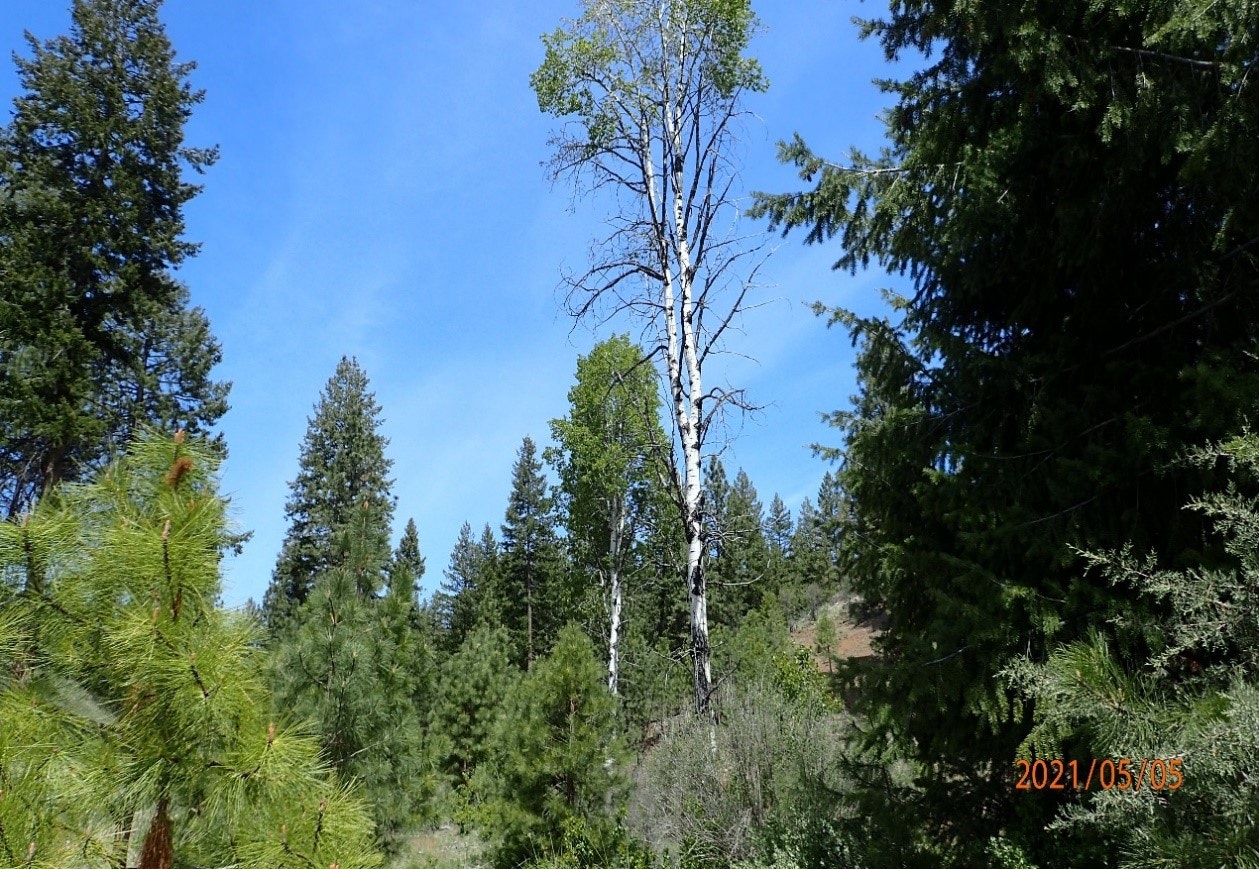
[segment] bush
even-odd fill
[[[719,699],[720,724],[714,728],[707,720],[693,717],[678,720],[638,770],[638,785],[630,809],[630,827],[658,852],[675,854],[685,867],[726,866],[776,852],[805,854],[839,847],[832,823],[843,787],[837,772],[844,730],[837,716],[813,692],[796,690],[771,676],[742,688],[724,691]]]

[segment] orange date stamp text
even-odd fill
[[[1086,763],[1077,760],[1045,759],[1030,760],[1020,759],[1016,761],[1016,790],[1131,790],[1137,793],[1144,787],[1157,791],[1175,791],[1184,784],[1183,759],[1177,758],[1136,760],[1127,758],[1101,760],[1094,758]]]

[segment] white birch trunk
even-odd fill
[[[622,557],[628,513],[628,499],[621,497],[617,508],[611,512],[613,516],[611,531],[610,560],[610,622],[609,629],[608,686],[611,693],[617,696],[619,689],[619,644],[623,602]]]

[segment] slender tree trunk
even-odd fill
[[[526,594],[527,630],[526,671],[530,669],[534,659],[533,619],[532,592],[533,581],[531,566],[526,562],[526,577],[525,588]]]
[[[624,532],[627,521],[628,501],[625,497],[620,497],[618,506],[612,512],[614,516],[611,531],[610,562],[610,594],[609,666],[608,686],[613,695],[619,694],[619,642],[623,602],[622,555],[624,544]]]
[[[164,796],[159,802],[155,815],[147,833],[141,855],[140,869],[173,869],[173,844],[171,826],[168,810],[168,801]]]
[[[687,152],[680,133],[681,121],[674,115],[681,108],[669,104],[663,113],[665,133],[673,156],[670,168],[671,175],[674,249],[678,265],[677,276],[679,309],[675,315],[672,301],[669,306],[670,319],[677,319],[681,334],[680,359],[671,360],[670,378],[675,382],[675,403],[685,467],[685,501],[686,535],[688,543],[687,582],[690,601],[692,651],[694,666],[694,687],[697,713],[709,713],[712,687],[711,654],[707,617],[707,593],[703,562],[705,544],[701,500],[701,461],[704,394],[698,348],[700,338],[695,316],[694,281],[695,274],[687,231],[687,210],[683,155]]]

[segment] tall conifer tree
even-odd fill
[[[290,525],[263,607],[264,617],[273,634],[285,629],[295,609],[307,599],[316,576],[334,565],[334,537],[345,529],[356,511],[367,511],[360,518],[365,536],[358,544],[367,549],[363,562],[371,565],[372,582],[377,582],[390,557],[389,536],[394,507],[389,475],[393,462],[384,455],[389,440],[379,433],[381,409],[371,391],[366,374],[354,359],[343,357],[320,395],[301,447],[298,474],[291,484],[286,513]],[[381,586],[362,589],[364,593],[375,594]]]
[[[504,622],[521,652],[521,659],[527,667],[540,651],[545,651],[572,609],[573,600],[565,584],[564,567],[558,541],[556,512],[533,440],[525,436],[513,467],[512,487],[501,533],[502,560],[499,586],[501,590]]]
[[[181,427],[195,434],[213,424],[226,409],[227,386],[208,376],[220,353],[202,311],[188,307],[188,294],[171,273],[198,247],[184,239],[183,206],[201,189],[183,178],[186,168],[199,173],[216,160],[216,150],[185,147],[182,128],[203,95],[187,82],[194,64],[178,62],[158,16],[161,0],[74,0],[70,34],[43,43],[28,35],[31,57],[16,59],[23,94],[15,100],[13,121],[0,135],[0,511],[14,517],[57,482],[99,465],[143,424]]]
[[[763,509],[755,489],[745,471],[739,468],[733,485],[729,483],[720,460],[714,457],[709,464],[705,490],[712,558],[709,578],[714,591],[712,597],[712,611],[715,622],[729,626],[736,626],[748,611],[756,608],[764,591],[769,585],[768,572],[770,552],[763,530]]]
[[[288,514],[292,523],[264,607],[274,646],[273,676],[278,706],[313,722],[329,758],[342,773],[362,781],[373,808],[382,845],[396,846],[396,835],[424,806],[421,720],[425,714],[433,679],[430,653],[420,633],[415,588],[423,563],[414,522],[408,524],[396,554],[388,544],[394,505],[388,474],[392,463],[383,453],[388,440],[380,434],[381,412],[360,365],[343,357],[318,401],[303,444],[298,476],[291,486]]]
[[[494,624],[498,622],[494,575],[497,558],[497,543],[488,524],[484,528],[480,539],[474,537],[470,523],[465,522],[452,552],[449,565],[445,570],[442,585],[434,595],[434,605],[442,635],[439,646],[449,654],[458,649],[479,621]]]
[[[1179,509],[1218,469],[1178,465],[1180,451],[1228,437],[1259,402],[1259,252],[1259,102],[1253,82],[1257,53],[1255,8],[1249,3],[944,3],[894,3],[887,19],[866,25],[890,57],[923,52],[921,72],[887,86],[897,104],[886,114],[889,148],[875,160],[857,154],[844,165],[822,160],[797,139],[783,148],[811,189],[762,200],[761,208],[783,227],[806,226],[811,241],[841,237],[840,266],[855,269],[873,261],[910,278],[912,289],[885,318],[835,313],[859,343],[859,394],[852,409],[833,416],[845,439],[839,476],[847,499],[844,566],[862,597],[888,614],[882,674],[863,680],[860,698],[873,727],[871,747],[898,746],[924,767],[923,790],[898,794],[893,802],[948,843],[981,841],[997,824],[1019,824],[1027,844],[1042,849],[1041,825],[1069,793],[1011,791],[1005,775],[1029,727],[1019,697],[994,676],[1016,657],[1043,660],[1057,647],[1103,633],[1120,659],[1142,662],[1166,644],[1150,600],[1095,574],[1081,577],[1078,553],[1133,546],[1160,567],[1210,567],[1223,553],[1204,532],[1203,516]],[[1073,847],[1060,841],[1038,856],[1051,863]]]

